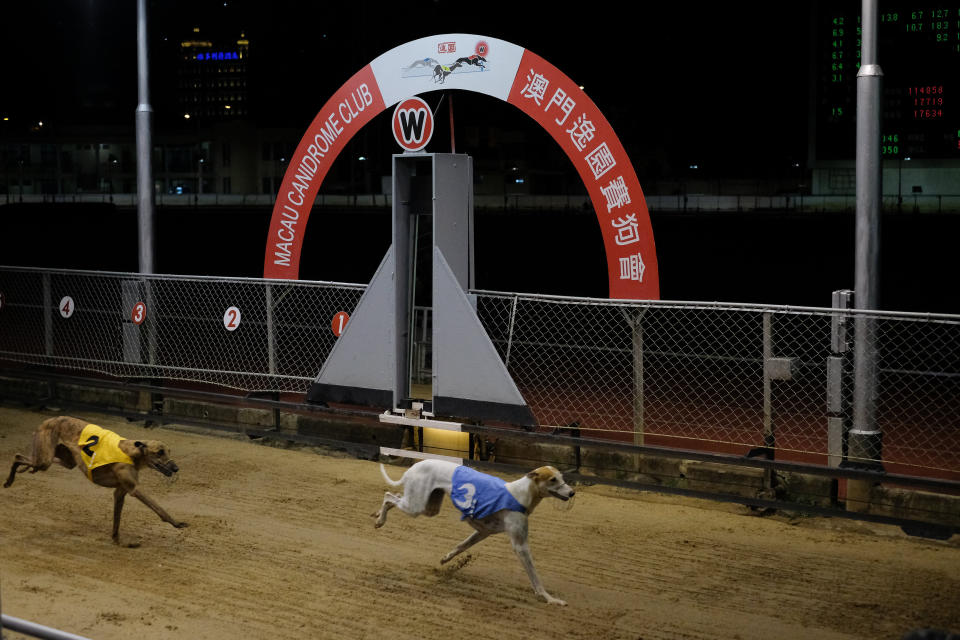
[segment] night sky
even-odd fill
[[[582,85],[613,126],[641,172],[647,158],[657,158],[663,173],[694,162],[707,169],[748,174],[806,157],[810,3],[751,2],[731,3],[644,3],[634,6],[635,16],[625,16],[625,3],[600,1],[583,4],[425,0],[386,3],[357,0],[344,3],[242,0],[148,0],[151,41],[151,98],[157,123],[174,114],[166,87],[172,82],[169,56],[193,25],[246,31],[251,43],[251,98],[261,124],[305,128],[327,98],[355,72],[378,55],[404,42],[432,34],[462,32],[501,38],[539,54]],[[3,47],[4,73],[0,110],[13,117],[57,123],[76,121],[132,126],[136,104],[136,2],[132,0],[37,1],[5,8]],[[527,125],[522,115],[469,94],[456,96],[464,118],[491,118],[519,128]]]

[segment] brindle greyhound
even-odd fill
[[[84,475],[97,485],[114,489],[114,509],[112,537],[114,543],[119,543],[119,526],[124,499],[127,494],[137,498],[151,509],[163,520],[178,528],[186,527],[187,523],[173,518],[138,487],[138,470],[145,465],[169,477],[180,469],[169,457],[169,450],[162,442],[154,440],[140,441],[126,439],[76,418],[61,416],[45,420],[34,432],[31,457],[16,455],[4,487],[11,487],[17,473],[44,471],[56,462],[69,469],[79,466]],[[112,453],[106,448],[111,439],[115,445]]]

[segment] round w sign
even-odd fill
[[[414,96],[401,101],[395,109],[392,120],[392,130],[397,143],[407,151],[418,151],[424,148],[431,139],[434,127],[432,112],[428,104],[421,98]]]

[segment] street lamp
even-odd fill
[[[902,205],[902,165],[903,161],[909,162],[912,158],[908,156],[904,158],[902,156],[898,156],[898,212],[900,212]]]
[[[279,157],[277,160],[277,175],[272,176],[272,189],[274,193],[278,192],[284,176],[287,159],[286,157]]]
[[[108,172],[110,202],[113,203],[114,189],[114,181],[118,164],[118,159],[111,154],[109,157]]]
[[[370,176],[369,158],[364,155],[359,155],[358,160],[361,164],[364,194],[371,197],[371,204],[373,196],[372,195],[373,191]]]

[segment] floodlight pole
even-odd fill
[[[143,274],[152,274],[154,270],[153,236],[154,224],[154,195],[152,171],[152,143],[151,134],[152,108],[149,102],[148,67],[148,44],[146,0],[137,0],[138,102],[136,113],[137,181],[138,203],[138,225],[139,271]]]
[[[856,180],[856,230],[855,309],[874,310],[878,308],[878,284],[880,211],[882,202],[880,152],[881,88],[883,74],[877,62],[877,31],[878,17],[877,0],[862,0],[862,14],[861,65],[857,76]],[[855,320],[853,424],[848,436],[848,455],[856,463],[879,464],[881,457],[881,432],[876,423],[877,398],[876,389],[877,383],[876,320],[860,313]]]
[[[154,274],[154,189],[152,169],[152,108],[149,101],[149,82],[147,12],[147,0],[137,0],[137,57],[138,79],[138,104],[136,110],[136,130],[139,272],[143,275]],[[148,364],[153,365],[156,359],[156,330],[153,295],[148,279],[143,277],[143,300],[146,304],[148,316],[145,334]],[[153,394],[141,391],[140,404],[152,412],[155,399]]]

